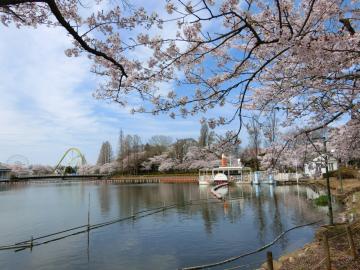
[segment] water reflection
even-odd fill
[[[138,211],[176,203],[176,208],[142,219],[116,224],[93,231],[86,235],[70,238],[47,246],[34,248],[31,254],[27,253],[0,252],[0,269],[24,268],[29,269],[47,269],[50,264],[56,269],[174,269],[187,265],[203,263],[234,255],[257,248],[271,241],[283,231],[295,225],[306,223],[327,216],[325,211],[317,207],[310,200],[320,193],[307,187],[297,186],[246,185],[232,186],[227,190],[228,201],[223,202],[216,200],[210,192],[210,187],[191,184],[167,184],[125,185],[109,184],[98,182],[82,183],[0,185],[0,210],[2,217],[0,224],[0,237],[2,244],[12,243],[19,240],[28,239],[30,235],[39,235],[87,223],[88,194],[91,194],[91,223],[101,222],[112,218],[129,216]],[[306,228],[292,233],[281,239],[277,245],[272,248],[274,256],[298,247],[310,240],[313,234],[313,228]],[[252,263],[263,260],[262,253],[245,259],[243,263]],[[191,200],[192,206],[183,205]]]

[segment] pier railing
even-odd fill
[[[297,180],[301,178],[302,178],[302,174],[298,173],[276,173],[278,174],[274,174],[274,179],[277,181],[292,181]]]

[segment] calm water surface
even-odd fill
[[[226,203],[215,201],[208,187],[200,187],[196,184],[157,184],[129,185],[91,182],[73,183],[54,184],[0,184],[0,245],[10,244],[57,231],[87,223],[89,193],[90,195],[90,219],[92,224],[120,217],[126,217],[137,211],[174,203],[182,204],[193,199],[194,205],[190,206],[181,206],[143,218],[110,225],[82,234],[20,252],[8,251],[0,251],[0,269],[172,269],[217,261],[255,249],[270,242],[283,231],[293,226],[313,221],[326,216],[326,209],[317,207],[308,199],[318,195],[309,188],[293,186],[234,186],[229,189],[227,196],[231,198],[239,198]],[[300,247],[313,238],[315,227],[307,227],[290,232],[271,248],[275,257]],[[254,269],[265,260],[265,251],[213,269],[223,269],[241,265],[246,265],[243,269]],[[194,200],[208,199],[198,202]]]

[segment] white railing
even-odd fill
[[[300,173],[278,173],[274,175],[274,177],[276,181],[291,181],[295,180],[296,181],[302,177],[302,174]]]

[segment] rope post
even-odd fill
[[[326,267],[327,270],[331,270],[331,265],[330,250],[328,240],[327,230],[323,232],[323,246],[326,258],[325,257]]]
[[[356,251],[354,242],[352,233],[351,229],[349,225],[347,225],[346,228],[347,235],[349,244],[350,245],[351,253],[352,256],[354,260],[355,260],[357,256],[357,252]]]
[[[88,221],[87,230],[90,231],[90,192],[88,195]]]
[[[273,263],[273,258],[272,253],[273,252],[269,251],[267,253],[267,266],[268,270],[274,270]]]
[[[30,251],[32,251],[33,245],[33,236],[31,236],[30,247]]]
[[[134,213],[134,210],[132,208],[132,215],[131,215],[133,220],[135,220],[136,217]]]

